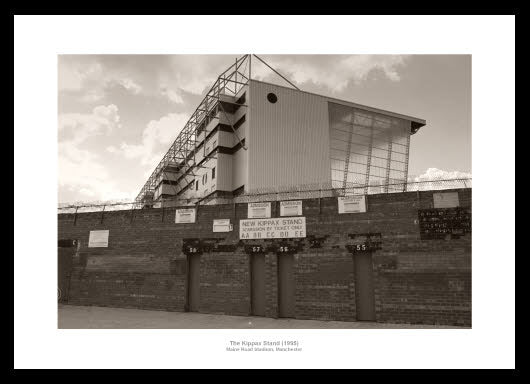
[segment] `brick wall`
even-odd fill
[[[354,264],[350,247],[364,234],[372,234],[380,246],[372,252],[376,320],[382,322],[471,325],[471,234],[450,235],[435,239],[421,239],[419,210],[433,209],[433,191],[366,195],[367,213],[338,214],[337,198],[327,198],[303,200],[303,214],[306,218],[307,237],[303,239],[288,239],[283,241],[298,250],[294,254],[295,316],[302,319],[319,319],[352,321],[356,319]],[[196,224],[174,224],[175,208],[83,213],[58,215],[59,239],[77,239],[80,245],[73,258],[69,298],[70,304],[144,308],[177,311],[186,311],[187,269],[185,245],[192,243],[201,244],[200,279],[200,312],[245,315],[250,313],[250,256],[244,248],[249,244],[260,244],[265,247],[266,317],[278,317],[278,255],[272,250],[280,240],[239,240],[239,220],[247,218],[247,204],[198,207]],[[90,230],[109,230],[109,246],[105,248],[87,248]],[[230,219],[234,226],[233,233],[212,233],[212,219]],[[457,189],[462,210],[471,213],[471,189]],[[279,203],[272,202],[272,217],[279,216]]]
[[[207,313],[215,313],[235,315],[248,315],[250,311],[250,294],[249,261],[247,255],[240,250],[233,252],[219,252],[206,254],[201,257],[200,270],[200,311]]]

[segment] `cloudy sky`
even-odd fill
[[[148,177],[219,74],[235,61],[236,55],[60,55],[58,59],[58,132],[59,202],[134,199]],[[411,55],[405,56],[375,55],[259,55],[285,75],[301,89],[425,119],[428,124],[411,138],[409,174],[420,177],[461,176],[471,173],[471,55]],[[278,78],[257,61],[253,60],[253,78],[279,83]]]

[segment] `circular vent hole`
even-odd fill
[[[278,99],[277,100],[277,96],[273,93],[268,93],[267,98],[267,100],[271,103],[276,103]]]

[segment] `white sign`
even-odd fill
[[[306,237],[306,222],[305,217],[292,217],[288,218],[260,219],[250,219],[240,220],[240,225],[239,229],[240,233],[240,239],[270,239],[293,238],[302,238]]]
[[[195,223],[196,217],[196,212],[195,208],[188,208],[186,209],[176,209],[175,223]]]
[[[269,202],[262,202],[260,203],[248,203],[248,213],[247,217],[250,218],[270,218],[271,216],[271,203]]]
[[[433,193],[434,208],[444,208],[459,207],[459,201],[458,192],[442,192],[438,193]]]
[[[232,230],[231,228],[230,219],[218,219],[213,221],[213,232],[228,232]]]
[[[338,197],[338,206],[339,214],[344,213],[355,213],[366,212],[366,208],[365,197],[364,195],[351,195],[353,196]]]
[[[299,201],[281,201],[280,204],[280,216],[301,216],[302,214],[302,202],[301,200]]]
[[[89,247],[108,247],[108,244],[109,230],[97,230],[93,231],[90,231],[89,236],[88,248]]]

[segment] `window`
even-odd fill
[[[216,169],[214,166],[212,169],[212,180],[215,179],[216,173]]]
[[[198,190],[199,182],[197,179],[195,184],[197,185],[195,185],[196,189],[197,190]]]
[[[207,182],[207,173],[203,175],[202,179],[202,183],[204,186]]]

